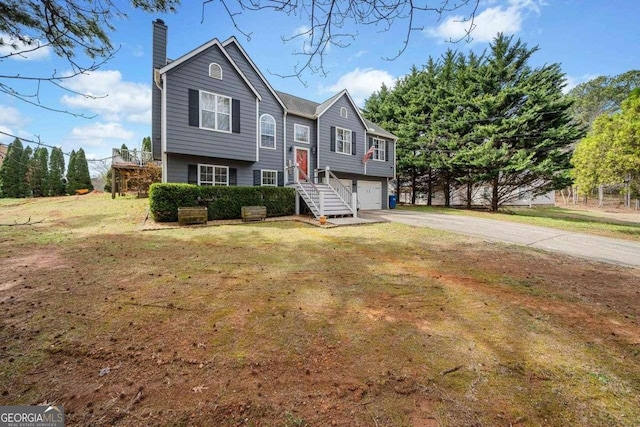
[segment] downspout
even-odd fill
[[[316,141],[316,154],[317,158],[316,169],[320,169],[320,117],[318,116],[317,120]]]
[[[167,104],[166,106],[167,79],[166,74],[164,77],[160,76],[162,80],[161,99],[161,150],[162,172],[162,182],[167,184],[168,180],[168,168],[167,145],[167,134],[166,136],[167,128],[167,110],[166,112]]]
[[[288,183],[288,176],[286,152],[287,152],[287,131],[286,133],[287,125],[287,112],[286,109],[283,113],[283,132],[282,130],[283,136],[283,170],[284,178],[283,180],[285,187]]]
[[[366,155],[368,149],[367,144],[367,133],[365,128],[364,137],[364,149],[363,153]],[[367,163],[369,162],[364,162],[364,175],[367,175]]]
[[[256,96],[256,162],[259,162],[259,157],[260,137],[260,117],[259,104],[259,100]]]

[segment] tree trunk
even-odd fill
[[[497,212],[499,205],[499,178],[495,177],[492,184],[492,190],[491,211],[493,212]]]
[[[432,170],[430,167],[428,170],[427,190],[427,206],[432,206]]]
[[[599,207],[603,207],[604,203],[604,186],[602,185],[601,184],[598,188],[598,194],[599,200],[598,205]]]
[[[450,206],[450,184],[449,179],[445,179],[443,187],[444,199],[444,206],[447,208],[451,207]]]
[[[412,195],[411,204],[414,205],[416,204],[417,176],[415,169],[413,169],[412,172]]]
[[[467,184],[467,209],[470,210],[472,205],[472,189],[473,185],[471,181],[470,180]]]

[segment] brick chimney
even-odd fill
[[[156,86],[160,83],[156,71],[163,67],[167,64],[166,49],[167,51],[167,37],[168,29],[163,20],[157,18],[153,23],[152,52],[152,136],[151,134],[153,158],[156,160],[161,160],[161,99],[162,95],[161,90]]]

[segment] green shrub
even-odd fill
[[[267,217],[291,215],[295,210],[295,190],[291,188],[273,187],[250,187],[200,186],[189,184],[164,184],[156,183],[151,186],[149,194],[150,200],[150,209],[153,219],[159,222],[174,222],[178,220],[178,207],[184,207],[199,206],[198,199],[203,200],[207,202],[209,220],[228,219],[236,219],[241,218],[241,206],[267,206]]]

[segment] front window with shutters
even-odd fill
[[[373,153],[372,158],[373,160],[384,161],[386,160],[386,141],[381,139],[375,138],[373,138],[373,145],[375,149]]]
[[[208,165],[204,164],[199,164],[198,167],[199,170],[198,175],[198,184],[203,185],[220,186],[218,185],[229,186],[229,168],[225,166]]]
[[[352,153],[352,132],[349,130],[341,128],[336,128],[336,152],[351,155]]]
[[[277,186],[277,171],[273,170],[262,170],[261,173],[261,185],[264,186]]]
[[[200,127],[207,129],[227,132],[231,132],[231,98],[224,96],[204,91],[200,91]]]

